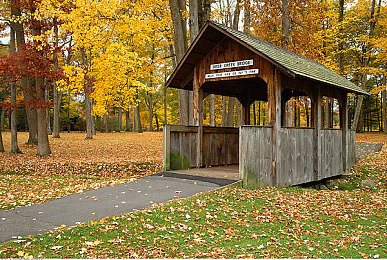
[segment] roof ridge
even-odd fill
[[[278,46],[266,41],[219,23],[210,19],[208,22],[230,34],[242,41],[256,50],[284,67],[296,75],[303,76],[333,85],[338,84],[338,86],[359,92],[363,94],[369,94],[359,86],[350,81],[346,78],[338,74],[319,62]]]
[[[222,28],[222,27],[226,27],[223,29],[234,31],[232,32],[237,33],[250,38],[254,40],[257,40],[265,44],[271,45],[273,47],[280,50],[296,56],[300,58],[308,60],[323,66],[328,69],[326,66],[321,63],[307,57],[301,55],[290,50],[283,48],[272,43],[261,39],[254,36],[241,31],[237,30],[233,28],[219,23],[213,20],[207,20],[210,22]]]

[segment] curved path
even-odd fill
[[[357,160],[369,154],[377,152],[381,150],[384,144],[385,143],[372,143],[360,142],[356,142],[356,158]]]
[[[150,206],[154,203],[162,203],[173,199],[190,197],[195,194],[212,190],[235,182],[237,178],[237,166],[232,166],[227,169],[220,167],[207,168],[202,172],[197,170],[192,172],[186,171],[178,171],[180,174],[168,172],[160,173],[145,177],[137,181],[129,183],[87,191],[79,194],[74,194],[50,201],[43,204],[38,204],[7,211],[0,211],[0,243],[10,240],[41,233],[54,229],[62,225],[71,226],[81,223],[85,223],[94,220],[113,215],[117,215],[143,209]],[[356,157],[358,159],[370,153],[379,151],[384,144],[356,143]],[[205,177],[207,176],[216,176],[217,178]]]
[[[81,223],[85,223],[94,220],[113,215],[117,215],[143,209],[150,206],[154,203],[159,203],[166,202],[173,199],[190,197],[195,194],[212,190],[236,182],[234,180],[211,178],[198,176],[182,175],[168,172],[151,175],[134,182],[87,191],[79,194],[73,194],[41,204],[34,205],[15,209],[7,211],[0,211],[0,243],[11,240],[46,232],[54,229],[62,225],[71,226]]]

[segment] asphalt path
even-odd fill
[[[163,172],[157,174],[151,175],[134,182],[92,190],[77,194],[70,195],[41,204],[38,204],[6,211],[0,211],[0,243],[46,232],[64,225],[68,226],[72,226],[109,216],[132,212],[136,210],[140,210],[151,206],[155,203],[163,203],[174,199],[190,197],[195,194],[212,190],[235,182],[235,180],[231,180],[212,178],[167,172]],[[383,144],[358,143],[356,145],[356,157],[358,159],[370,153],[376,152],[381,150]]]
[[[140,210],[151,206],[155,203],[163,203],[174,199],[190,197],[195,194],[212,190],[236,182],[231,180],[211,178],[197,176],[181,175],[173,173],[161,173],[151,175],[134,182],[92,190],[77,194],[70,195],[41,204],[38,204],[6,211],[0,211],[0,243],[11,240],[19,239],[22,237],[40,234],[59,227],[63,225],[72,226],[109,216],[132,212],[136,210]]]
[[[356,142],[356,159],[358,160],[372,153],[379,152],[382,148],[384,144],[385,143],[372,143],[360,142]]]

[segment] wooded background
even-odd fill
[[[12,143],[11,152],[18,153],[17,131],[29,131],[29,143],[38,145],[37,150],[39,155],[51,154],[48,135],[59,138],[61,131],[86,131],[86,138],[91,139],[96,132],[127,131],[150,131],[161,130],[163,124],[193,125],[192,104],[192,92],[164,88],[165,82],[207,20],[211,19],[319,62],[372,93],[370,97],[350,95],[349,99],[351,127],[359,131],[387,131],[386,103],[387,29],[387,5],[381,0],[280,0],[144,0],[140,1],[94,0],[1,0],[0,5],[0,30],[3,42],[0,51],[0,104],[1,112],[0,131],[12,130]],[[211,95],[204,100],[204,124],[211,126],[239,126],[241,121],[241,105],[236,98]],[[310,127],[310,99],[306,97],[290,99],[285,106],[286,126]],[[339,126],[339,120],[337,99],[323,98],[324,128],[334,128]],[[267,102],[257,101],[251,105],[251,125],[267,125]],[[4,150],[0,132],[0,151]]]

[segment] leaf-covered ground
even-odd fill
[[[165,204],[130,214],[110,217],[78,226],[70,229],[63,227],[56,231],[38,236],[29,237],[0,245],[0,258],[18,257],[71,258],[221,258],[243,258],[247,257],[262,258],[387,258],[387,195],[386,190],[387,154],[387,145],[381,152],[370,155],[358,162],[351,177],[346,180],[340,180],[336,184],[341,185],[339,189],[321,191],[297,188],[280,189],[274,188],[253,191],[235,188],[220,190]],[[374,189],[359,188],[359,184],[362,179],[374,179],[378,186]]]
[[[387,143],[387,134],[384,134],[380,132],[373,132],[369,133],[356,133],[356,141],[359,142],[363,142],[380,143]]]
[[[27,133],[19,133],[18,137],[22,154],[1,153],[0,176],[0,210],[5,210],[34,203],[39,203],[69,194],[135,180],[143,176],[160,171],[162,163],[162,133],[123,133],[97,134],[93,140],[85,140],[85,133],[62,133],[60,139],[50,139],[52,155],[47,157],[36,156],[36,147],[25,144],[28,137]],[[10,148],[10,133],[6,132],[2,134],[6,149]]]
[[[383,146],[381,151],[371,154],[360,159],[353,168],[348,176],[344,179],[340,179],[336,180],[329,184],[329,188],[333,189],[350,190],[348,191],[363,189],[365,188],[360,186],[363,180],[372,180],[375,184],[375,188],[368,188],[369,192],[378,191],[382,192],[387,192],[387,146],[386,142]],[[377,139],[375,138],[375,142],[380,142],[381,138]]]
[[[387,214],[387,197],[383,194],[364,191],[351,192],[347,191],[317,191],[309,189],[264,189],[252,191],[234,188],[203,194],[189,199],[177,201],[136,213],[102,219],[70,229],[65,228],[51,233],[22,239],[0,245],[0,258],[14,257],[73,258],[172,258],[239,258],[243,257],[266,258],[281,258],[285,257],[298,258],[338,258],[343,257],[366,258],[387,258],[386,218]]]

